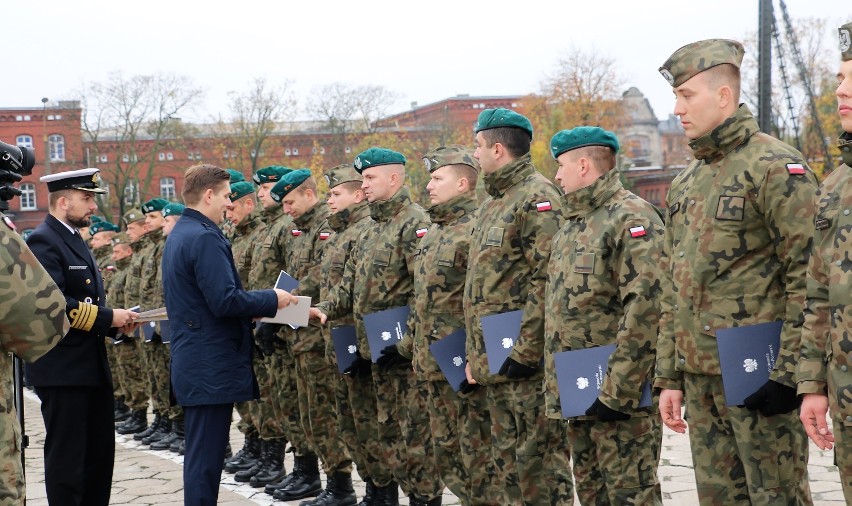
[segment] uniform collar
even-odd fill
[[[843,163],[852,168],[852,133],[844,132],[838,140],[838,146],[840,150]]]
[[[370,209],[366,201],[363,201],[328,216],[328,222],[333,231],[338,233],[344,230],[350,225],[370,216]]]
[[[402,187],[390,199],[373,202],[369,204],[371,215],[374,220],[378,222],[383,222],[388,221],[401,212],[407,206],[411,204],[410,193],[406,187]]]
[[[93,253],[98,257],[105,255],[111,252],[113,247],[109,244],[107,244],[94,249],[93,248]]]
[[[474,211],[477,207],[477,203],[474,192],[470,191],[456,197],[447,202],[433,206],[427,209],[433,223],[444,224],[451,224],[470,212]]]
[[[153,230],[146,233],[143,235],[148,237],[150,241],[154,242],[158,241],[163,238],[163,233],[162,228],[158,228],[160,229]]]
[[[510,188],[534,172],[535,170],[531,160],[531,155],[527,153],[502,167],[495,172],[485,175],[483,179],[486,191],[490,195],[495,198],[499,198]]]
[[[207,227],[214,229],[221,234],[221,230],[218,225],[205,215],[197,210],[190,208],[186,208],[181,216],[196,220],[200,222]],[[162,232],[160,229],[160,235]]]
[[[618,191],[623,188],[620,178],[619,171],[613,168],[590,185],[565,195],[564,198],[572,215],[583,214],[598,208],[606,202]]]
[[[273,223],[282,216],[284,215],[283,206],[279,204],[275,204],[270,208],[264,208],[262,212],[262,217],[263,221],[267,224]]]
[[[745,104],[741,104],[734,115],[728,118],[721,124],[703,136],[693,140],[689,144],[693,151],[694,157],[708,163],[727,154],[748,140],[751,136],[759,131],[759,127],[751,112]]]
[[[253,211],[242,220],[234,227],[235,230],[238,234],[243,235],[247,232],[252,230],[259,224],[261,219],[260,214],[255,207]]]
[[[127,267],[130,263],[132,259],[132,256],[128,256],[124,258],[115,262],[115,265],[117,269],[123,269]]]
[[[301,230],[309,230],[325,218],[328,216],[328,206],[323,202],[318,202],[313,207],[297,218],[293,220],[295,226]]]

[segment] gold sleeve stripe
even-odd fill
[[[77,329],[86,331],[90,331],[96,319],[98,311],[98,306],[92,304],[81,302],[77,309],[72,310],[68,313],[71,320],[71,327]]]

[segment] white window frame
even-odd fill
[[[26,147],[33,148],[33,137],[29,135],[25,134],[20,135],[16,136],[16,145],[20,147]]]
[[[160,196],[168,200],[173,200],[176,196],[176,183],[175,178],[171,177],[164,177],[160,179]]]
[[[139,187],[138,182],[134,179],[129,179],[124,189],[124,201],[125,205],[134,205],[137,200]]]
[[[65,139],[63,135],[59,134],[51,134],[48,139],[50,161],[60,162],[65,161]]]
[[[37,194],[35,185],[32,183],[22,183],[19,188],[21,194],[19,198],[21,211],[26,211],[37,210]]]

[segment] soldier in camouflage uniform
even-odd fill
[[[35,361],[56,346],[71,327],[65,312],[65,298],[63,294],[14,229],[9,218],[0,214],[0,269],[2,273],[0,285],[0,348],[3,352],[0,361],[0,435],[5,442],[0,452],[0,503],[18,506],[25,504],[25,484],[21,458],[21,429],[15,407],[15,395],[13,379],[13,354],[28,362]]]
[[[652,380],[658,326],[661,289],[657,271],[662,263],[663,223],[656,208],[625,189],[615,166],[619,144],[615,134],[596,127],[578,127],[559,132],[551,139],[551,152],[559,166],[555,179],[562,187],[568,220],[554,237],[545,296],[547,310],[545,322],[545,403],[548,417],[562,419],[562,406],[557,383],[554,355],[564,351],[614,345],[598,398],[583,416],[571,418],[568,431],[577,494],[582,504],[663,505],[657,471],[662,439],[662,425],[654,406],[639,407],[643,386]]]
[[[143,345],[150,348],[152,360],[149,364],[149,377],[152,384],[152,397],[161,414],[166,410],[169,423],[162,426],[160,430],[151,435],[148,443],[144,438],[142,443],[151,445],[151,449],[179,451],[179,447],[184,438],[184,419],[182,407],[170,403],[170,344],[163,341],[159,333],[160,328],[157,322],[152,338]],[[140,291],[141,309],[146,310],[164,307],[161,272],[160,268],[165,240],[163,229],[164,222],[163,211],[168,204],[167,200],[155,198],[144,203],[141,208],[145,216],[145,226],[152,245],[146,250],[142,266],[142,278],[140,282]]]
[[[847,238],[852,210],[852,81],[852,22],[840,27],[841,64],[838,74],[840,81],[836,91],[841,124],[844,131],[838,142],[843,163],[826,178],[816,196],[817,215],[815,222],[814,248],[808,267],[808,288],[801,348],[801,356],[797,369],[798,393],[803,396],[800,417],[809,436],[822,450],[834,448],[835,462],[839,469],[842,487],[847,503],[852,503],[852,405],[849,392],[852,387],[852,369],[848,352],[852,347],[852,302],[849,291],[852,269],[849,264],[850,250]],[[834,431],[827,426],[826,417],[829,407]]]
[[[321,488],[317,457],[321,460],[327,479],[327,491],[319,501],[310,501],[305,504],[355,504],[357,500],[351,482],[352,460],[347,448],[338,435],[334,395],[334,384],[328,380],[337,374],[325,358],[325,340],[322,326],[313,322],[309,326],[296,329],[284,328],[284,334],[288,342],[288,348],[295,356],[299,407],[302,427],[309,444],[316,455],[303,455],[298,462],[301,476],[273,495],[276,499],[289,501],[318,495]],[[287,174],[272,190],[273,198],[281,202],[285,211],[293,220],[293,229],[282,238],[286,254],[283,269],[300,282],[293,294],[318,299],[323,278],[322,263],[326,246],[333,235],[327,221],[329,212],[327,204],[319,202],[316,183],[309,169],[300,169]]]
[[[417,495],[411,500],[415,505],[439,497],[443,486],[435,474],[429,441],[407,441],[404,437],[408,431],[406,408],[423,395],[424,385],[416,379],[408,357],[396,354],[386,368],[373,367],[364,322],[364,315],[406,305],[413,306],[413,286],[414,256],[420,240],[428,229],[429,219],[425,211],[411,200],[409,190],[403,186],[405,175],[405,156],[385,148],[370,148],[355,157],[354,167],[364,177],[362,187],[368,200],[374,224],[364,235],[345,270],[344,281],[329,294],[329,299],[318,305],[316,310],[334,320],[353,312],[358,342],[358,358],[346,373],[360,377],[372,376],[376,402],[374,407],[371,399],[361,398],[352,407],[358,433],[375,435],[368,441],[366,469],[376,488],[373,504],[398,504],[398,484],[406,493]],[[415,330],[414,318],[410,315],[408,323],[409,333]]]
[[[233,225],[233,234],[231,240],[234,263],[243,286],[248,286],[248,280],[252,262],[251,254],[258,232],[262,227],[262,221],[257,205],[254,184],[244,181],[230,182],[232,208],[226,211],[226,220]],[[258,429],[260,421],[254,422],[259,415],[258,400],[237,403],[235,407],[240,417],[237,427],[245,436],[245,446],[225,464],[225,469],[230,472],[250,468],[259,458],[260,439]],[[259,363],[259,351],[255,349],[253,364]],[[231,181],[235,180],[232,173]]]
[[[477,207],[475,190],[479,169],[471,148],[450,145],[434,149],[424,154],[423,161],[431,177],[427,187],[432,205],[428,210],[432,224],[417,250],[414,283],[415,306],[413,312],[418,320],[412,342],[413,367],[419,379],[427,381],[428,394],[427,405],[418,410],[429,416],[428,423],[410,420],[409,424],[422,426],[422,437],[431,437],[434,445],[434,457],[438,475],[463,504],[500,504],[502,483],[496,482],[491,455],[490,421],[484,389],[471,384],[461,394],[454,391],[459,385],[449,385],[429,348],[431,344],[464,327],[463,296],[470,237]]]
[[[674,112],[679,116],[696,159],[673,181],[667,197],[668,209],[664,245],[669,264],[665,277],[655,379],[663,422],[678,433],[686,430],[680,408],[685,398],[698,494],[701,504],[811,504],[807,473],[807,439],[797,417],[796,372],[806,291],[806,269],[811,247],[814,196],[817,180],[797,150],[761,132],[746,105],[739,105],[739,67],[745,50],[735,41],[715,39],[692,43],[677,50],[659,69],[677,96]],[[783,320],[778,356],[768,382],[745,400],[744,407],[726,405],[715,333],[719,329],[775,321]]]
[[[352,254],[358,249],[358,243],[372,224],[369,207],[361,186],[363,178],[350,164],[342,164],[326,171],[324,176],[328,185],[328,195],[327,202],[331,213],[328,218],[329,225],[333,232],[324,251],[321,270],[323,274],[319,301],[326,300],[333,289],[344,282],[344,270]],[[330,332],[324,332],[326,360],[333,370],[325,380],[331,382],[334,389],[335,414],[337,418],[337,430],[339,439],[345,443],[362,479],[366,483],[368,496],[374,494],[374,485],[368,471],[366,445],[372,435],[358,433],[353,416],[353,403],[357,405],[360,398],[373,397],[372,383],[356,377],[337,374],[338,364]],[[354,328],[354,320],[351,313],[328,323],[330,329],[349,326]],[[317,506],[324,504],[322,494],[317,500]]]
[[[116,337],[115,345],[106,344],[114,348],[117,370],[113,376],[116,381],[121,383],[126,396],[125,401],[131,411],[131,416],[123,423],[116,425],[116,431],[120,434],[131,434],[145,430],[147,426],[148,390],[146,386],[146,377],[140,363],[139,341],[135,337],[121,334]],[[112,260],[115,266],[115,271],[107,288],[107,302],[113,307],[123,305],[125,300],[125,290],[133,253],[129,236],[125,233],[121,233],[114,236],[112,242]]]
[[[468,383],[484,385],[492,424],[492,458],[496,467],[497,481],[504,484],[503,504],[572,504],[573,488],[567,449],[565,421],[548,419],[545,412],[540,364],[543,356],[544,321],[544,295],[552,238],[564,221],[560,190],[537,171],[531,161],[529,151],[533,130],[528,118],[507,109],[486,109],[479,116],[476,127],[476,156],[482,169],[485,188],[489,196],[481,205],[472,232],[464,296],[467,339]],[[520,334],[514,342],[512,350],[496,375],[490,375],[481,322],[481,317],[516,310],[523,310]]]

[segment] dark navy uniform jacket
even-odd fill
[[[74,234],[52,215],[48,215],[26,240],[27,244],[61,290],[66,299],[66,312],[72,328],[58,345],[35,363],[26,365],[27,383],[32,386],[88,386],[111,385],[111,376],[105,350],[105,337],[115,335],[115,329],[111,329],[113,310],[104,306],[106,302],[103,281],[96,262],[90,250],[78,233]]]
[[[252,317],[274,316],[277,310],[277,298],[273,290],[244,291],[232,258],[231,245],[216,224],[196,210],[187,208],[167,238],[162,261],[162,274],[165,302],[169,318],[171,337],[171,374],[172,390],[179,404],[185,406],[232,403],[258,398],[259,391],[252,367],[253,341],[251,330]]]

